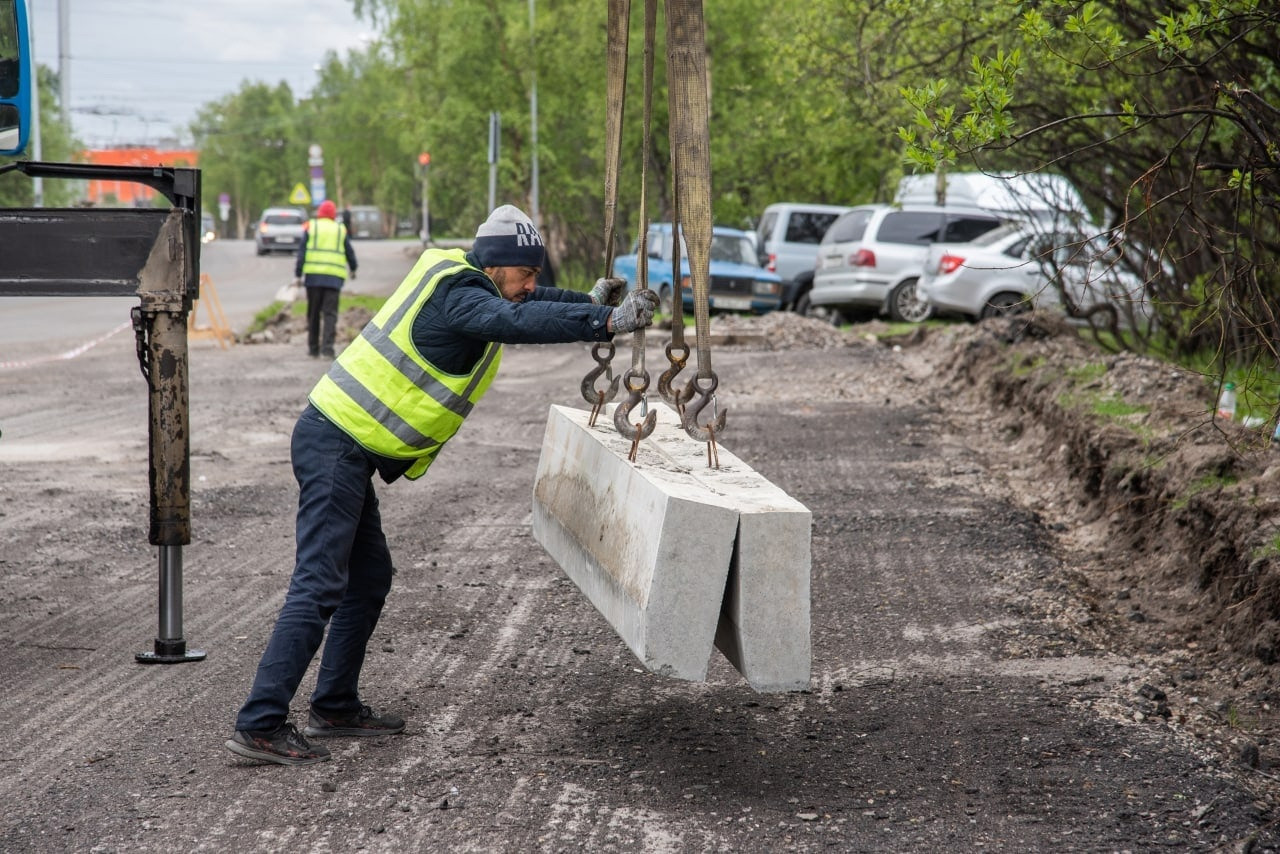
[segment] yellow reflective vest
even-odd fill
[[[464,251],[431,249],[424,252],[406,278],[351,345],[347,347],[313,389],[308,398],[315,407],[369,451],[390,458],[415,460],[404,475],[412,480],[424,474],[443,445],[452,437],[489,387],[499,367],[502,345],[491,341],[469,374],[446,374],[422,357],[411,339],[414,321],[443,278],[476,268],[467,262]],[[495,296],[501,293],[490,283]]]
[[[302,271],[304,276],[308,274],[320,274],[334,276],[346,280],[348,271],[345,250],[345,244],[347,233],[344,225],[328,218],[317,218],[311,220],[308,227],[306,250]]]

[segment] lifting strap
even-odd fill
[[[615,229],[629,44],[630,0],[609,0],[607,26],[606,152],[605,161],[604,204],[605,277],[612,276],[615,257],[616,235]],[[593,406],[591,424],[606,403],[616,396],[620,380],[611,373],[611,361],[615,352],[614,344],[610,341],[594,343],[591,354],[598,365],[583,378],[581,389],[584,399]],[[608,382],[605,388],[597,389],[594,383],[603,374]]]
[[[669,141],[672,173],[673,275],[672,335],[666,351],[670,366],[658,382],[660,394],[680,412],[683,429],[694,439],[709,442],[708,459],[715,461],[715,436],[724,429],[727,409],[716,410],[715,397],[718,379],[711,365],[709,317],[709,261],[712,227],[709,139],[709,109],[703,0],[666,0]],[[612,276],[616,237],[616,216],[629,42],[630,0],[610,0],[608,11],[605,195],[604,199],[606,276]],[[639,287],[647,287],[647,243],[646,170],[652,109],[653,46],[656,27],[656,0],[645,0],[645,91],[641,188],[641,228],[637,275]],[[638,329],[633,340],[633,365],[626,375],[629,401],[615,410],[615,424],[621,433],[637,442],[651,418],[632,426],[628,413],[641,402],[650,380],[644,368],[644,331]],[[593,405],[591,423],[617,392],[620,378],[612,376],[613,343],[595,343],[591,353],[598,365],[583,380],[581,390],[585,400]],[[694,307],[698,371],[682,391],[671,384],[690,354],[684,339],[681,252],[682,235],[687,253]],[[597,389],[594,382],[603,374],[609,382],[605,389]],[[712,406],[708,421],[700,424],[699,417],[708,404]]]
[[[643,110],[639,207],[640,211],[639,234],[637,245],[637,289],[648,289],[648,248],[647,167],[652,115],[654,52],[656,28],[656,0],[644,0],[644,27]],[[622,378],[628,393],[627,399],[615,408],[614,421],[619,433],[632,441],[630,461],[635,462],[639,442],[651,435],[656,425],[657,412],[648,409],[645,393],[650,385],[650,377],[645,365],[646,332],[643,327],[633,332],[632,365]],[[632,424],[631,413],[637,406],[641,406],[641,420]]]
[[[712,443],[709,453],[714,447],[715,435],[724,428],[727,408],[715,413],[714,395],[719,380],[711,366],[709,316],[709,261],[712,227],[709,139],[709,111],[704,22],[702,0],[667,0],[667,72],[670,91],[670,143],[673,154],[676,198],[686,240],[694,305],[698,372],[682,397],[688,400],[682,412],[682,426],[692,438]],[[709,402],[712,406],[711,419],[702,426],[697,418]]]

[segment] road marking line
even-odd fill
[[[60,360],[68,360],[79,356],[131,326],[131,321],[125,321],[107,333],[99,337],[63,353],[26,360],[10,361],[0,361],[0,370],[27,367]]]

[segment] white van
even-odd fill
[[[767,206],[756,228],[756,243],[761,265],[782,279],[782,309],[794,309],[799,298],[811,288],[818,247],[828,227],[842,214],[851,209],[845,206],[799,203],[777,203]]]
[[[1065,176],[1048,173],[1004,173],[958,172],[945,175],[945,198],[938,199],[936,174],[906,176],[900,180],[894,202],[899,205],[941,205],[974,208],[1003,216],[1044,226],[1051,226],[1050,230],[1064,231],[1070,227],[1085,228],[1093,222],[1078,190]]]

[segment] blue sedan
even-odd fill
[[[762,314],[778,309],[781,301],[781,278],[759,266],[755,245],[749,232],[723,227],[714,227],[710,255],[710,270],[709,307],[713,310]],[[662,313],[671,314],[676,284],[672,265],[673,247],[673,231],[671,223],[655,223],[650,225],[647,235],[648,287],[659,293]],[[637,285],[637,256],[634,246],[631,254],[620,256],[615,260],[614,275],[625,278],[630,289]],[[684,310],[693,311],[693,299],[686,251],[682,239],[680,288]]]

